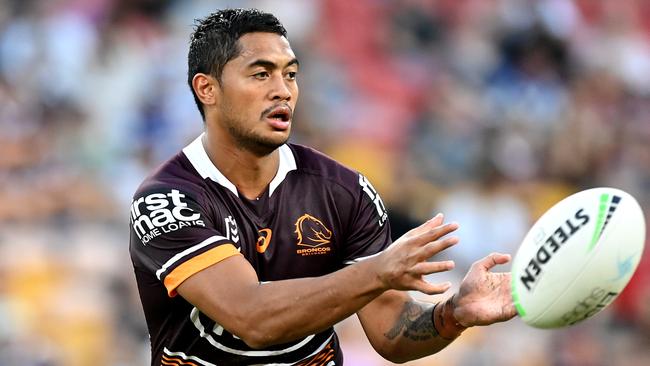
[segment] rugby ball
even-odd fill
[[[642,256],[645,239],[645,220],[640,205],[630,194],[616,188],[595,188],[576,193],[560,201],[541,216],[528,232],[515,255],[511,270],[511,281],[513,301],[520,317],[526,324],[539,328],[557,328],[575,324],[596,314],[608,305],[620,294],[631,278]]]

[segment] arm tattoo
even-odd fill
[[[411,340],[418,341],[423,341],[431,339],[438,336],[438,333],[434,327],[432,317],[434,306],[425,306],[414,302],[410,301],[405,303],[401,313],[391,330],[384,334],[388,339],[394,339],[400,335]]]

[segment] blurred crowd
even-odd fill
[[[292,141],[313,146],[369,176],[387,204],[395,237],[439,211],[461,224],[461,243],[444,255],[455,260],[458,268],[446,275],[457,283],[473,261],[495,250],[513,254],[533,221],[548,207],[570,193],[597,186],[620,187],[636,197],[650,216],[650,2],[639,0],[241,0],[0,0],[0,366],[122,365],[148,365],[148,338],[128,255],[128,206],[133,192],[144,176],[202,132],[202,122],[186,83],[188,42],[194,20],[222,7],[255,7],[272,12],[284,22],[301,65],[299,83],[302,92],[294,121]],[[541,331],[526,327],[519,319],[486,328],[470,329],[462,339],[438,354],[410,365],[650,365],[650,254],[646,253],[632,283],[610,308],[583,324],[563,330]],[[390,365],[373,353],[354,318],[338,326],[348,365]]]

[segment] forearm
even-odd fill
[[[434,311],[434,309],[444,306],[443,302],[435,306],[431,304],[414,301],[405,303],[399,318],[390,330],[383,335],[392,342],[391,350],[392,348],[391,358],[395,361],[402,362],[427,356],[438,352],[444,348],[454,340],[457,335],[453,335],[442,333],[439,321],[434,326],[434,317],[442,318],[442,311]]]
[[[457,237],[441,238],[458,227],[454,224],[439,225],[441,221],[430,220],[396,242],[387,250],[378,255],[330,274],[315,278],[294,279],[260,284],[255,270],[243,256],[231,256],[190,276],[178,286],[177,292],[206,315],[254,348],[261,348],[298,339],[330,327],[366,306],[389,289],[418,291],[428,294],[442,293],[450,287],[449,283],[433,284],[426,281],[422,276],[452,269],[454,262],[426,262],[427,259],[457,242]]]
[[[365,308],[359,314],[360,320],[369,339],[375,350],[385,358],[394,362],[403,362],[427,356],[436,353],[444,348],[456,338],[464,328],[454,322],[449,311],[453,311],[445,301],[436,305],[415,300],[404,293],[387,292]]]
[[[373,264],[361,262],[347,267],[341,270],[322,277],[297,279],[273,282],[260,285],[257,289],[255,295],[260,301],[264,301],[265,306],[252,309],[254,314],[251,318],[251,323],[257,327],[266,344],[277,344],[297,339],[326,329],[350,316],[381,294],[385,289],[382,284],[377,278],[373,278],[374,271],[367,269]]]
[[[352,265],[333,273],[319,277],[276,281],[260,284],[252,269],[236,265],[243,258],[233,258],[203,271],[192,277],[179,286],[179,293],[209,317],[254,348],[262,348],[299,339],[326,329],[354,313],[385,291],[385,286],[377,276],[376,263],[371,259]],[[229,277],[230,281],[216,281],[212,279]]]
[[[386,358],[395,362],[403,362],[438,352],[460,335],[466,326],[487,325],[508,320],[515,316],[516,312],[510,292],[510,273],[489,273],[490,269],[499,264],[505,264],[510,260],[510,256],[494,253],[474,263],[462,282],[459,291],[453,296],[435,306],[416,302],[406,292],[387,291],[362,309],[358,314],[365,331],[376,350]]]

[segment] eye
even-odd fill
[[[267,79],[269,77],[269,73],[266,71],[262,71],[253,75],[254,78],[261,80]]]
[[[292,72],[288,72],[286,75],[287,79],[291,80],[295,80],[297,76],[297,72],[293,71]]]

